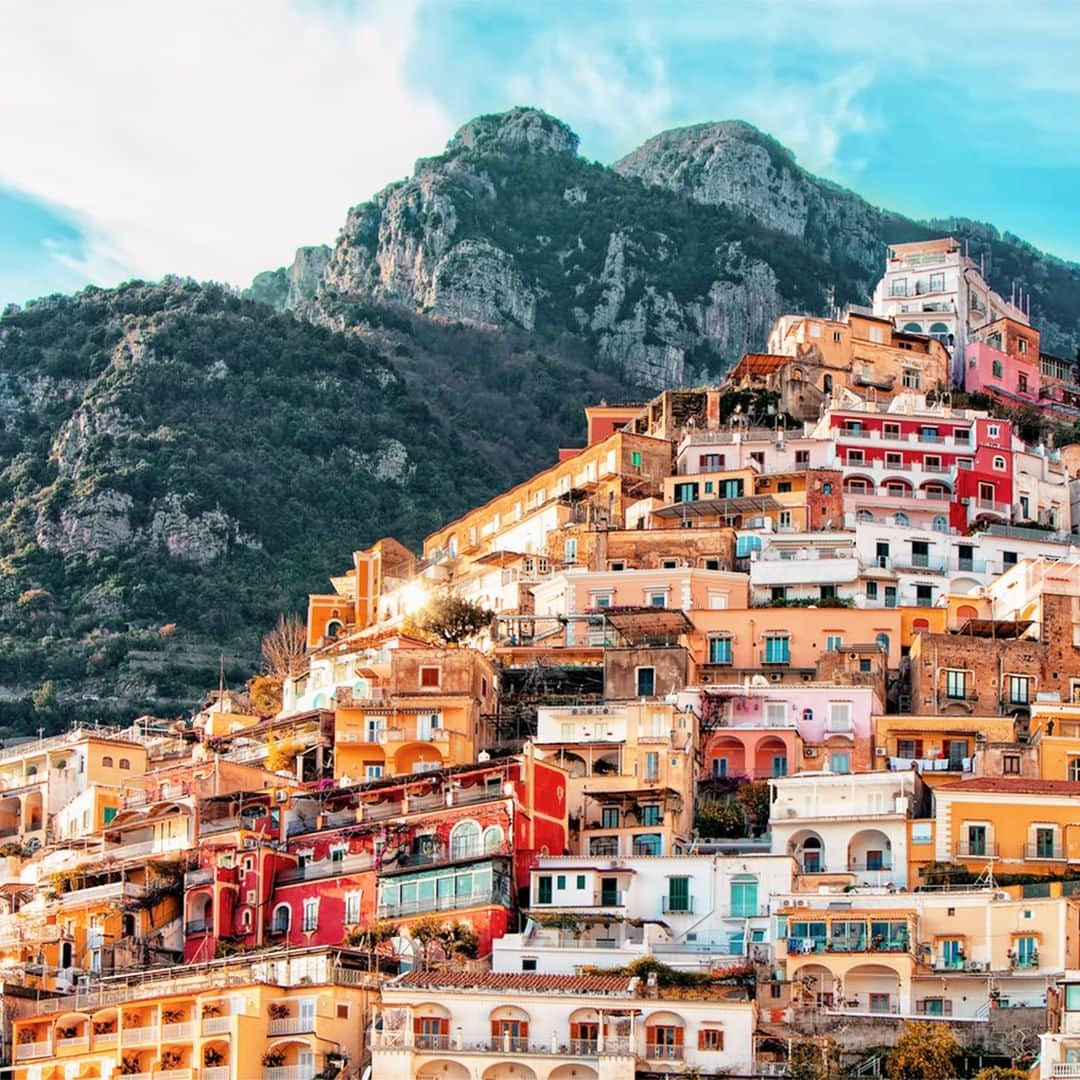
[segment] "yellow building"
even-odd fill
[[[993,870],[1040,874],[1060,874],[1071,864],[1080,863],[1080,821],[1077,810],[1080,783],[1063,780],[1043,780],[1014,776],[980,776],[935,788],[935,854],[937,861],[957,861],[977,872],[992,866]]]
[[[376,978],[348,965],[348,955],[324,950],[294,950],[288,955],[278,952],[252,954],[242,962],[223,961],[103,981],[76,996],[35,1002],[30,1013],[13,1023],[14,1080],[62,1080],[126,1075],[136,1080],[307,1080],[329,1067],[359,1062]]]
[[[1014,735],[1014,723],[1010,717],[980,717],[977,724],[968,716],[953,716],[877,715],[872,718],[873,732],[873,768],[896,771],[915,768],[929,786],[936,787],[943,783],[952,783],[973,771],[976,749],[983,740],[1011,740]]]

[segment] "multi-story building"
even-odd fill
[[[835,450],[835,466],[843,470],[844,510],[858,520],[892,519],[896,525],[921,525],[941,531],[952,527],[963,533],[976,524],[1011,521],[1013,493],[1012,424],[973,410],[953,409],[944,404],[928,405],[923,395],[900,395],[884,406],[850,397],[834,404],[822,417],[815,431],[816,437],[832,439]]]
[[[749,567],[751,602],[756,607],[784,601],[820,602],[826,604],[837,602],[854,603],[865,598],[865,590],[861,581],[862,569],[855,546],[855,538],[845,531],[814,533],[774,534],[764,538],[761,548],[751,553]]]
[[[908,820],[917,816],[925,795],[919,774],[913,772],[866,772],[848,775],[823,772],[807,773],[768,780],[774,792],[769,822],[773,854],[789,854],[795,858],[800,876],[812,885],[842,888],[850,884],[908,886]]]
[[[34,1001],[28,1014],[14,1021],[14,1076],[19,1080],[49,1080],[53,1077],[105,1077],[121,1075],[147,1080],[307,1080],[365,1062],[364,1031],[369,1021],[378,980],[359,965],[367,959],[342,950],[267,951],[201,965],[137,972],[103,980],[70,996]]]
[[[843,773],[866,771],[870,766],[871,717],[883,704],[872,686],[803,683],[787,686],[770,684],[758,685],[756,680],[748,684],[711,684],[703,689],[694,707],[700,716],[705,775],[722,779],[759,779],[781,777],[808,771]],[[826,648],[842,648],[842,641]]]
[[[688,710],[681,710],[670,702],[608,702],[600,705],[540,707],[534,744],[536,751],[568,772],[567,798],[573,842],[583,856],[675,855],[689,846],[693,823],[693,780],[695,769],[695,716]]]
[[[686,855],[669,857],[585,858],[578,856],[540,858],[533,869],[528,909],[529,921],[523,933],[508,934],[496,942],[492,957],[493,971],[572,973],[586,966],[613,967],[651,956],[676,969],[700,970],[746,962],[765,966],[770,958],[768,897],[791,890],[793,862],[789,855],[743,854],[735,855]]]
[[[631,976],[448,971],[411,972],[383,986],[380,1011],[372,1033],[372,1074],[382,1080],[407,1080],[428,1075],[463,1080],[476,1076],[541,1080],[633,1080],[637,1076],[697,1069],[728,1075],[750,1075],[753,1070],[753,1038],[756,1010],[743,988],[721,984],[669,990]]]
[[[1003,401],[1006,405],[1038,407],[1041,399],[1041,373],[1038,329],[1009,317],[1002,317],[972,332],[972,339],[966,344],[963,383],[963,388],[972,393],[984,393]]]
[[[945,238],[890,245],[884,276],[877,284],[872,301],[874,315],[888,319],[903,332],[934,337],[948,347],[954,358],[962,363],[967,343],[978,329],[1005,317],[1023,325],[1029,324],[1027,314],[1014,298],[1006,300],[991,288],[983,275],[982,267],[969,257],[955,238]],[[952,367],[952,380],[959,385],[965,384],[959,362]]]

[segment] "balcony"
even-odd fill
[[[377,915],[378,919],[404,917],[439,911],[458,910],[474,906],[510,906],[510,898],[504,889],[496,888],[478,890],[466,895],[427,897],[412,901],[393,903],[379,903]]]
[[[1002,503],[991,499],[971,498],[968,502],[967,518],[969,523],[981,516],[991,514],[1009,520],[1011,516],[1011,505],[1007,503]]]
[[[213,1067],[204,1067],[200,1072],[200,1080],[231,1080],[231,1070],[229,1066],[215,1066]]]
[[[1055,860],[1065,860],[1066,856],[1063,848],[1060,842],[1056,840],[1052,844],[1038,843],[1026,843],[1024,849],[1024,860],[1040,861]]]
[[[1051,1065],[1051,1077],[1057,1078],[1080,1078],[1080,1062],[1058,1062]]]
[[[15,1061],[22,1061],[42,1057],[52,1057],[52,1047],[50,1041],[42,1041],[40,1042],[28,1042],[18,1044],[15,1048]]]
[[[158,1027],[151,1026],[138,1028],[123,1029],[121,1033],[122,1044],[126,1047],[141,1045],[149,1045],[156,1044],[158,1040]]]
[[[185,874],[185,888],[189,889],[198,886],[211,883],[214,879],[214,867],[205,867],[190,871]]]
[[[194,1072],[191,1068],[180,1068],[178,1069],[161,1070],[154,1073],[154,1080],[193,1080]]]
[[[262,1072],[262,1080],[312,1080],[316,1073],[314,1063],[299,1065],[264,1068]]]
[[[315,1016],[293,1016],[270,1019],[268,1030],[271,1036],[275,1036],[313,1032],[315,1028]]]
[[[186,936],[196,936],[212,932],[212,925],[204,920],[193,920],[185,924],[185,932]]]
[[[507,1035],[492,1035],[488,1043],[488,1049],[497,1053],[530,1053],[530,1044],[527,1037],[518,1037]]]
[[[346,856],[339,859],[324,859],[279,871],[276,878],[278,885],[302,881],[310,881],[364,871],[373,868],[374,860],[372,853],[365,852]]]
[[[999,856],[999,843],[988,841],[983,842],[977,841],[958,841],[954,847],[954,856],[961,858],[982,858]]]
[[[652,1044],[646,1044],[646,1058],[650,1060],[663,1060],[682,1061],[684,1057],[684,1047],[680,1045]]]
[[[189,1021],[187,1022],[163,1024],[161,1030],[161,1035],[162,1041],[185,1041],[194,1038],[196,1026],[194,1022]]]
[[[58,907],[69,908],[85,904],[99,903],[111,901],[121,901],[125,899],[139,899],[146,895],[146,887],[135,883],[119,881],[78,889],[62,894],[57,898]]]
[[[89,1035],[84,1035],[75,1037],[61,1038],[57,1038],[55,1041],[56,1052],[72,1051],[84,1049],[88,1049],[90,1041]]]
[[[201,1025],[201,1029],[203,1037],[227,1034],[231,1031],[232,1018],[230,1014],[225,1016],[211,1017],[204,1017]]]

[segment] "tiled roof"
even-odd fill
[[[410,988],[477,990],[489,990],[540,993],[629,994],[632,979],[627,976],[595,975],[567,975],[561,974],[473,972],[462,970],[412,971],[385,985],[385,989]]]
[[[1012,777],[979,777],[937,786],[937,790],[985,792],[996,792],[1006,794],[1025,794],[1071,796],[1080,796],[1080,782],[1061,780],[1047,780]]]

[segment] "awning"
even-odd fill
[[[965,621],[955,633],[962,635],[989,638],[1018,638],[1035,623],[1031,620],[1000,620],[973,618]]]
[[[613,609],[596,609],[596,612],[602,612],[606,622],[631,644],[639,644],[665,637],[672,638],[688,633],[693,629],[693,623],[681,609],[644,607]]]
[[[689,501],[669,504],[652,511],[652,516],[664,518],[707,517],[740,515],[766,511],[774,511],[782,509],[782,505],[772,495],[761,495]]]

